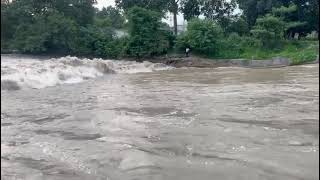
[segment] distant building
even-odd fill
[[[177,28],[178,32],[178,35],[182,33],[187,31],[187,24],[182,24],[184,25],[178,25]],[[174,31],[174,27],[170,27],[170,29],[173,33]]]
[[[182,14],[178,14],[177,18],[178,28],[177,26],[178,30],[178,34],[180,34],[186,31],[187,29],[187,21],[185,20],[184,19]],[[167,17],[170,17],[166,19],[163,19],[163,21],[167,23],[169,26],[171,31],[174,32],[173,17],[173,15],[169,13],[168,12]]]
[[[123,30],[115,30],[115,35],[117,38],[121,38],[124,37],[129,36],[128,32],[127,32]]]
[[[9,4],[10,1],[8,0],[1,0],[1,4]]]

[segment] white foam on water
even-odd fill
[[[140,63],[131,61],[120,61],[97,59],[91,59],[72,57],[69,56],[60,58],[55,58],[44,60],[23,57],[7,56],[1,56],[1,89],[8,90],[17,90],[21,88],[34,88],[38,89],[63,84],[70,84],[83,82],[84,80],[91,79],[103,76],[107,74],[119,73],[132,74],[134,73],[149,72],[172,69],[166,65],[147,62]]]

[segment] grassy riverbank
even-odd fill
[[[300,41],[298,42],[293,42],[285,44],[283,48],[279,50],[273,50],[253,49],[249,49],[240,56],[240,58],[249,59],[254,59],[258,60],[263,59],[269,59],[275,57],[282,57],[290,59],[295,64],[301,64],[309,62],[315,61],[319,53],[319,42],[317,41]]]
[[[210,55],[204,55],[200,53],[194,52],[193,51],[191,55],[195,58],[206,59],[207,61],[228,60],[232,59],[261,60],[270,60],[277,57],[288,59],[290,60],[292,65],[296,65],[308,63],[315,61],[319,55],[319,41],[309,40],[301,40],[297,41],[287,41],[283,44],[281,48],[273,49],[269,49],[263,48],[256,46],[257,47],[251,46],[252,47],[246,46],[242,46],[237,49],[231,48],[225,48],[221,49],[218,53]],[[177,51],[169,53],[168,58],[181,58],[185,56],[182,51]]]

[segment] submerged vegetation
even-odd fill
[[[319,45],[318,41],[319,23],[319,0],[281,0],[277,1],[269,0],[234,0],[230,1],[222,0],[161,0],[157,1],[145,0],[116,0],[116,7],[109,7],[99,10],[94,7],[95,0],[75,0],[53,1],[25,0],[16,0],[12,2],[1,0],[1,52],[8,52],[17,51],[21,53],[30,53],[34,54],[49,53],[67,54],[108,58],[134,57],[139,58],[146,58],[164,55],[170,53],[183,53],[186,47],[190,48],[193,54],[210,58],[225,58],[264,59],[278,56],[290,58],[296,64],[315,60],[318,54]],[[180,11],[188,22],[187,31],[178,34],[176,16]],[[161,21],[165,16],[167,12],[174,14],[174,27],[172,32],[169,26]],[[235,14],[237,7],[241,9],[242,13]]]

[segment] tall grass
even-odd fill
[[[259,47],[249,46],[238,49],[229,48],[225,49],[221,49],[218,56],[207,56],[213,59],[215,58],[222,59],[252,59],[257,60],[270,59],[276,57],[282,57],[291,59],[294,65],[315,61],[319,53],[319,41],[287,41],[283,43],[282,47],[274,49],[270,49]]]

